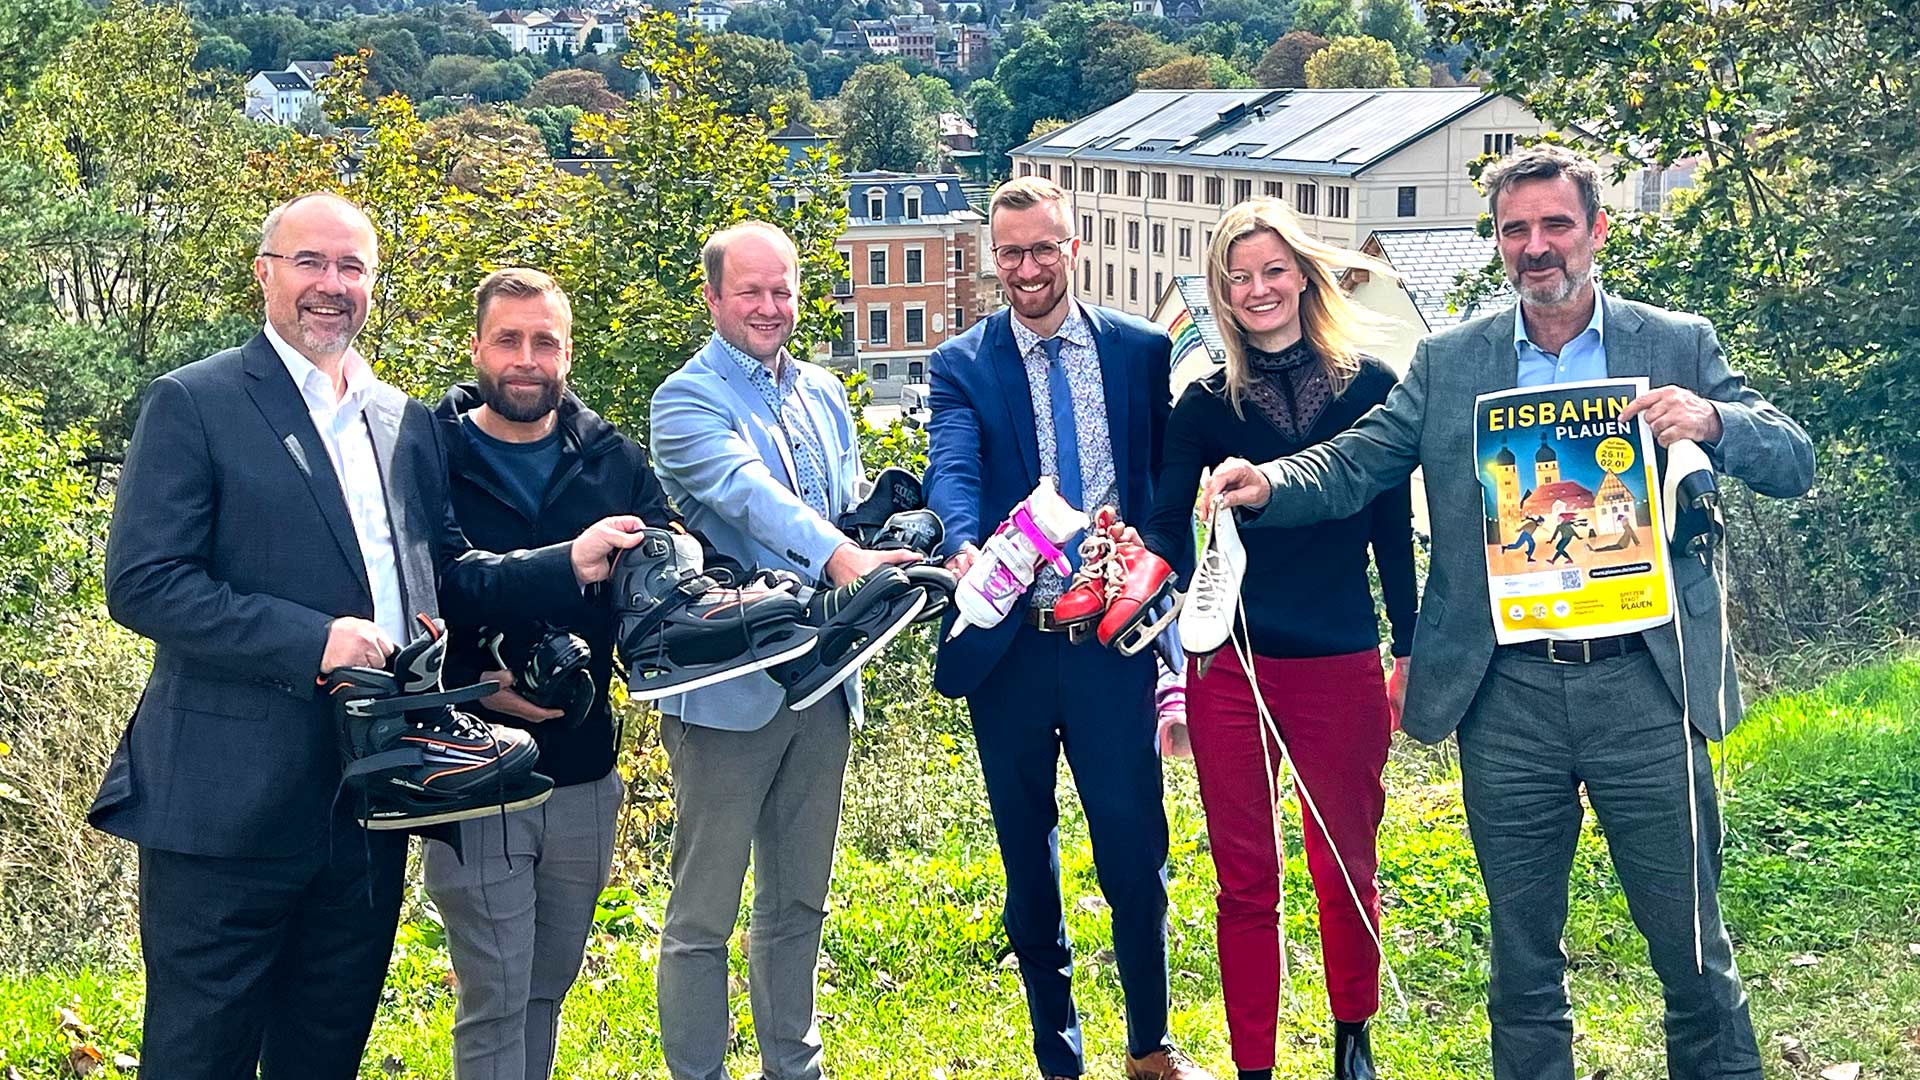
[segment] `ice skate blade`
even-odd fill
[[[398,818],[382,818],[360,819],[361,826],[371,831],[385,831],[408,830],[527,809],[544,803],[552,795],[552,788],[520,798],[417,816]]]
[[[775,652],[757,656],[738,666],[684,673],[679,678],[669,674],[636,680],[628,689],[631,700],[644,701],[657,700],[717,685],[801,657],[816,647],[818,637],[816,633],[803,636],[798,641]]]
[[[1152,596],[1143,601],[1112,637],[1111,644],[1115,651],[1126,657],[1135,656],[1147,649],[1163,633],[1176,625],[1183,596],[1172,588],[1171,581],[1162,583]],[[1157,617],[1153,613],[1153,609],[1162,602],[1171,598],[1174,602],[1167,612]]]
[[[810,693],[797,701],[790,701],[788,707],[794,711],[801,711],[816,703],[841,685],[851,673],[880,651],[903,630],[914,621],[927,601],[925,591],[919,591],[913,598],[913,602],[905,607],[902,614],[882,633],[870,637],[849,662],[842,664],[838,671]]]

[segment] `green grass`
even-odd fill
[[[1861,1062],[1863,1078],[1920,1078],[1920,864],[1920,662],[1900,661],[1845,673],[1806,693],[1776,696],[1758,704],[1723,752],[1728,826],[1724,899],[1770,1077],[1812,1078],[1831,1063]],[[865,736],[849,778],[849,826],[836,871],[820,997],[830,1074],[846,1078],[1015,1077],[1030,1076],[1023,998],[998,925],[999,871],[976,769],[964,739],[926,738],[890,721]],[[1391,764],[1381,870],[1390,956],[1408,998],[1404,1014],[1389,993],[1375,1042],[1386,1075],[1402,1080],[1485,1076],[1485,908],[1459,806],[1457,778],[1444,754],[1400,745]],[[1618,1080],[1663,1077],[1659,990],[1606,861],[1603,839],[1589,825],[1575,865],[1568,934],[1581,1070]],[[665,888],[654,871],[608,893],[586,968],[568,1004],[558,1075],[585,1078],[660,1077],[652,971]],[[69,1045],[86,1039],[106,1053],[137,1053],[140,981],[136,970],[91,967],[0,979],[0,1061],[26,1078],[62,1076]],[[1213,946],[1212,875],[1191,767],[1168,768],[1174,1030],[1186,1048],[1218,1074],[1231,1076]],[[425,914],[404,926],[363,1075],[448,1076],[452,995],[438,928]],[[1062,851],[1064,890],[1078,958],[1076,984],[1095,1076],[1119,1076],[1123,1017],[1104,913],[1078,808],[1067,797]],[[1288,908],[1294,979],[1282,1016],[1279,1076],[1325,1076],[1329,1034],[1298,827],[1289,830]],[[755,1071],[742,958],[735,956],[736,1077]],[[87,1035],[61,1030],[56,1015],[65,1006],[94,1028]],[[1788,1058],[1783,1039],[1796,1040],[1805,1063]],[[922,722],[952,724],[948,712]]]

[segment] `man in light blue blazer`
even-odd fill
[[[1607,232],[1598,167],[1563,148],[1547,145],[1524,149],[1483,173],[1502,259],[1520,302],[1513,309],[1459,325],[1420,342],[1406,378],[1354,427],[1317,447],[1258,466],[1229,460],[1209,484],[1232,505],[1263,507],[1246,524],[1291,526],[1350,514],[1417,467],[1423,468],[1433,531],[1432,560],[1414,638],[1403,729],[1425,743],[1458,736],[1466,816],[1488,896],[1492,934],[1489,1012],[1494,1080],[1573,1080],[1573,1026],[1563,941],[1570,870],[1583,817],[1582,788],[1604,830],[1618,878],[1664,990],[1668,1075],[1674,1080],[1760,1080],[1761,1068],[1747,1002],[1717,902],[1721,830],[1707,745],[1738,723],[1741,705],[1716,574],[1696,558],[1674,558],[1675,622],[1642,632],[1582,640],[1497,644],[1488,592],[1487,533],[1473,429],[1477,394],[1614,377],[1645,377],[1652,389],[1631,402],[1622,417],[1642,416],[1661,448],[1685,438],[1704,447],[1714,466],[1762,494],[1794,498],[1811,487],[1815,459],[1806,433],[1729,368],[1712,327],[1703,319],[1604,294],[1594,282],[1594,257]]]
[[[757,673],[662,701],[661,740],[671,759],[676,817],[671,865],[673,887],[665,915],[657,977],[662,1051],[673,1080],[726,1080],[728,949],[750,860],[756,880],[749,949],[750,999],[765,1080],[812,1080],[822,1075],[822,1045],[814,1014],[816,970],[850,734],[860,709],[857,674],[807,710],[789,710],[780,684]],[[843,385],[833,373],[789,355],[785,347],[799,316],[797,250],[779,227],[749,221],[714,234],[703,247],[704,293],[716,330],[706,346],[658,387],[651,404],[651,448],[655,470],[691,531],[746,568],[791,570],[806,581],[844,585],[883,563],[912,561],[916,553],[862,550],[831,524],[851,505],[861,462]]]

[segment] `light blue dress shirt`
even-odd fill
[[[1604,302],[1597,282],[1594,288],[1594,310],[1588,326],[1561,349],[1558,356],[1543,351],[1529,339],[1523,309],[1516,311],[1514,344],[1518,360],[1518,387],[1531,387],[1605,379],[1608,375],[1603,340],[1603,320]]]

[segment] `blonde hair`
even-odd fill
[[[486,276],[475,290],[476,315],[474,332],[479,335],[489,304],[498,297],[524,298],[539,296],[552,296],[557,302],[564,330],[570,333],[572,318],[570,301],[562,288],[550,275],[536,269],[508,266]]]
[[[1064,189],[1049,179],[1032,176],[1024,176],[1001,185],[994,191],[988,206],[990,219],[999,210],[1023,210],[1048,202],[1057,204],[1063,216],[1070,220],[1070,198]]]
[[[718,296],[723,284],[724,259],[729,246],[736,240],[752,235],[762,236],[771,242],[786,258],[797,279],[799,259],[797,247],[792,238],[779,226],[770,222],[755,219],[740,222],[715,232],[704,243],[701,254],[703,272],[707,286]]]
[[[1229,208],[1219,221],[1207,256],[1206,281],[1211,311],[1222,332],[1228,400],[1238,415],[1252,378],[1247,360],[1245,334],[1229,302],[1229,257],[1233,244],[1263,231],[1275,235],[1288,250],[1308,283],[1297,306],[1302,335],[1324,365],[1336,397],[1344,392],[1359,372],[1366,348],[1380,340],[1393,322],[1357,304],[1342,289],[1336,273],[1359,269],[1396,279],[1400,276],[1385,264],[1353,250],[1324,243],[1307,235],[1290,209],[1278,199],[1258,196]]]

